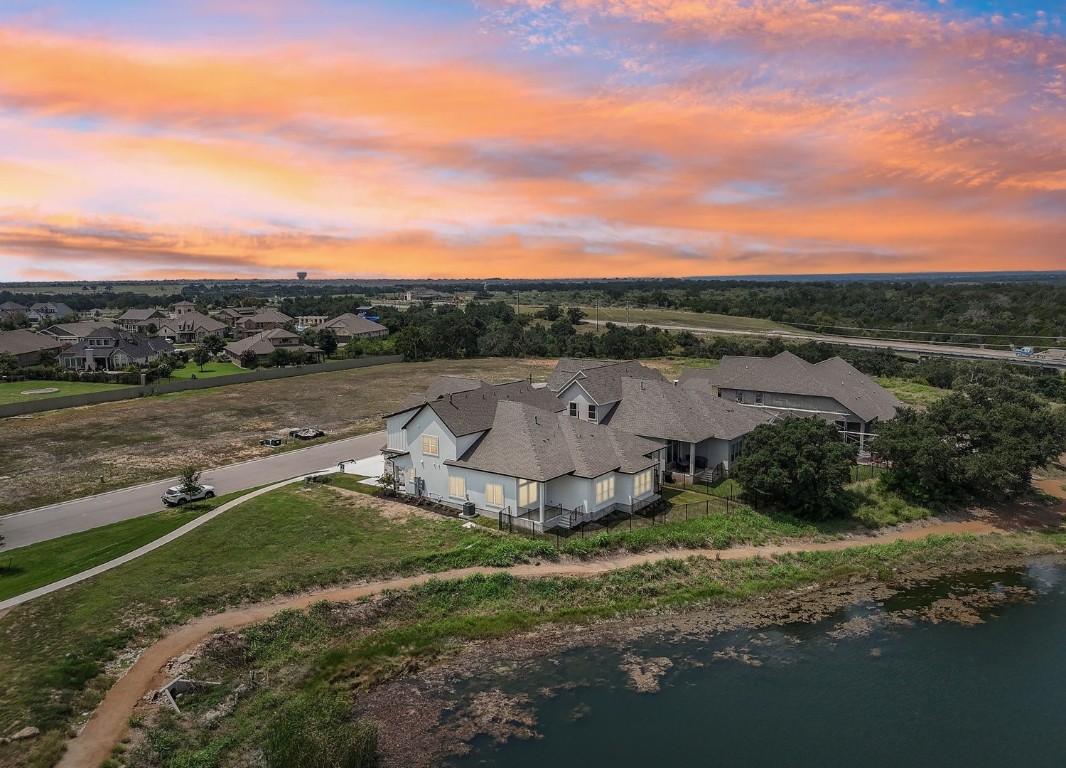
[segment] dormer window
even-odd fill
[[[588,404],[588,420],[591,422],[596,422],[597,418],[596,405],[594,404]]]

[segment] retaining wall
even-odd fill
[[[121,401],[154,395],[212,388],[242,383],[271,380],[320,373],[346,370],[402,362],[403,355],[393,355],[330,361],[324,363],[278,368],[263,368],[243,373],[200,379],[159,381],[143,386],[132,386],[120,389],[41,399],[0,405],[0,418],[37,413],[65,408]],[[25,381],[27,389],[33,388],[34,381]]]

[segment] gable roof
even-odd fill
[[[9,353],[19,355],[46,350],[57,350],[62,347],[62,343],[53,337],[24,330],[11,330],[9,331],[0,331],[0,352]]]
[[[161,310],[153,308],[143,309],[138,309],[129,309],[118,318],[121,321],[146,321],[155,318],[162,318],[166,316]]]
[[[86,350],[91,349],[94,354],[104,354],[108,356],[116,351],[121,351],[132,358],[147,357],[151,355],[172,352],[174,348],[172,343],[162,338],[151,338],[141,334],[109,327],[101,327],[92,331],[81,341],[66,349],[60,355],[64,357],[79,357],[84,356]],[[113,347],[90,347],[87,339],[104,337],[111,338],[117,342]]]
[[[902,403],[893,395],[838,356],[815,364],[808,363],[790,352],[785,351],[771,358],[726,356],[717,367],[709,369],[684,369],[680,378],[682,385],[688,387],[720,387],[775,393],[830,397],[865,421],[876,419],[883,421],[892,418]]]
[[[352,334],[357,334],[385,331],[389,330],[385,326],[353,313],[345,313],[322,323],[322,327],[334,329],[344,329],[348,331]]]
[[[469,391],[483,387],[492,386],[476,378],[443,374],[437,376],[430,384],[424,393],[412,393],[407,396],[398,410],[385,416],[392,416],[422,405],[430,401],[438,399],[446,395]]]
[[[560,358],[547,382],[547,388],[554,392],[559,392],[569,384],[577,373],[599,367],[613,364],[619,361],[604,361],[591,359],[569,358]]]
[[[41,333],[55,337],[62,336],[80,338],[87,336],[93,331],[99,328],[113,328],[114,324],[109,321],[79,321],[68,323],[56,323],[42,330]]]
[[[627,473],[634,473],[656,465],[658,461],[646,455],[661,449],[660,444],[601,425],[588,423],[517,401],[503,401],[498,403],[488,431],[458,459],[445,464],[538,481],[545,481],[568,474],[586,478],[594,478],[615,470]]]
[[[290,322],[293,318],[275,309],[264,309],[249,317],[243,318],[241,322],[265,323],[269,322],[283,324]]]
[[[285,338],[299,338],[298,335],[282,328],[275,328],[258,332],[238,341],[226,345],[225,349],[228,353],[239,355],[250,349],[261,355],[270,355],[277,346],[272,342]],[[312,352],[321,352],[317,348],[306,345],[295,345],[287,344],[281,347],[289,351]]]
[[[157,325],[160,332],[166,329],[181,333],[192,333],[202,329],[208,333],[216,332],[227,328],[227,324],[196,311],[191,311],[172,318],[161,319]]]
[[[0,304],[0,312],[11,313],[24,313],[28,311],[28,307],[25,306],[12,301],[7,301]]]
[[[577,361],[581,362],[593,362],[592,366],[583,365],[573,372],[570,379],[555,392],[559,395],[575,380],[580,384],[597,405],[602,405],[617,402],[622,398],[622,388],[621,383],[624,378],[633,378],[654,381],[666,381],[661,373],[632,360],[625,361]],[[562,380],[560,376],[556,381]]]
[[[747,434],[757,426],[774,418],[772,413],[723,400],[708,392],[676,385],[664,380],[656,381],[626,378],[622,382],[622,400],[606,418],[605,423],[621,431],[645,437],[686,442],[699,442],[709,438],[732,440]]]
[[[414,418],[424,408],[430,408],[441,420],[451,433],[457,437],[487,430],[491,427],[498,404],[507,401],[521,402],[551,412],[559,412],[565,407],[546,388],[535,388],[528,382],[523,380],[496,385],[485,385],[471,390],[448,394],[422,405],[410,418]]]

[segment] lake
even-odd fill
[[[1036,560],[1023,567],[990,573],[970,573],[909,589],[883,602],[855,605],[822,622],[732,632],[705,638],[661,636],[624,648],[586,647],[520,666],[519,670],[469,681],[457,691],[468,695],[494,686],[509,694],[528,694],[539,738],[509,741],[501,747],[486,738],[473,741],[473,753],[447,762],[452,766],[647,768],[651,766],[986,766],[1066,766],[1066,565]],[[638,692],[628,671],[643,664],[658,692]]]

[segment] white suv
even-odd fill
[[[174,486],[167,489],[162,496],[163,503],[167,506],[176,506],[191,501],[203,499],[209,499],[215,496],[214,486],[202,485],[192,492],[183,491],[181,486]]]

